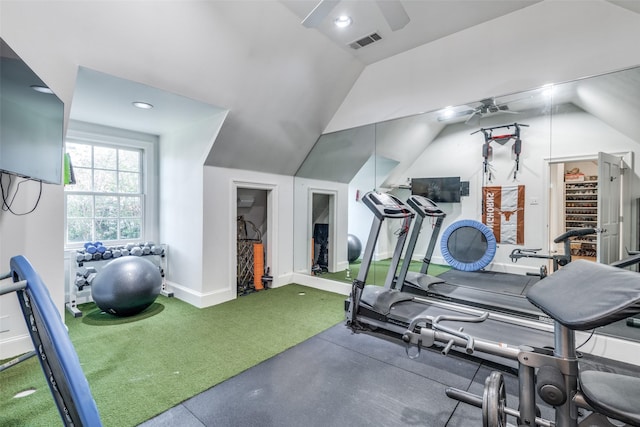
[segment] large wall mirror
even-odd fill
[[[361,201],[362,195],[371,190],[390,193],[405,201],[411,194],[411,185],[416,179],[454,177],[462,182],[460,201],[437,203],[446,214],[442,230],[461,220],[483,220],[483,192],[488,186],[504,192],[517,189],[519,196],[508,209],[502,206],[501,216],[518,213],[524,218],[517,230],[517,242],[510,236],[499,237],[495,254],[484,270],[522,275],[538,273],[543,265],[550,271],[554,268],[550,261],[537,258],[521,258],[514,262],[509,255],[516,248],[536,248],[543,254],[561,254],[565,248],[553,242],[556,237],[570,229],[592,227],[606,231],[575,241],[571,247],[572,256],[608,263],[625,257],[629,251],[639,250],[638,205],[640,198],[640,176],[634,164],[634,154],[640,147],[640,67],[492,98],[430,112],[322,135],[297,173],[295,180],[294,268],[296,272],[349,283],[356,275],[374,216]],[[391,219],[381,229],[374,252],[375,268],[370,269],[367,283],[383,284],[401,224]],[[431,261],[432,265],[448,266],[440,248],[440,235],[433,236],[433,223],[425,220],[412,257],[415,263],[420,264],[432,238],[437,240]],[[640,341],[640,329],[621,323],[596,332]],[[516,148],[516,129],[520,140]]]

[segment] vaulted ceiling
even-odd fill
[[[205,163],[209,165],[291,175],[295,173],[365,68],[369,65],[457,32],[535,5],[538,0],[446,0],[400,1],[410,20],[404,27],[393,31],[378,5],[385,2],[343,0],[335,2],[328,15],[312,29],[301,24],[319,2],[314,0],[143,2],[133,0],[120,2],[100,1],[85,2],[0,0],[0,35],[37,70],[49,70],[43,77],[64,100],[72,118],[106,125],[159,134],[167,128],[198,117],[198,107],[205,112],[228,110],[229,114]],[[135,86],[157,94],[159,99],[172,100],[141,119],[133,120],[129,107]],[[332,25],[335,13],[351,14],[354,24],[346,31],[337,33]],[[347,45],[370,32],[377,32],[382,40],[356,50]],[[640,3],[633,0],[609,0],[614,4],[640,14]],[[33,31],[25,37],[25,21]]]

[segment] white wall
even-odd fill
[[[451,224],[459,220],[468,219],[481,220],[482,209],[482,186],[487,185],[525,185],[526,204],[525,211],[525,246],[543,248],[547,246],[546,235],[546,216],[543,200],[545,194],[544,184],[547,173],[544,168],[544,159],[549,157],[550,149],[550,121],[548,116],[531,116],[521,113],[517,118],[518,122],[530,125],[521,128],[522,150],[520,158],[520,171],[517,176],[517,180],[512,179],[515,165],[515,158],[512,153],[513,140],[503,145],[492,143],[493,155],[489,162],[492,168],[493,180],[490,184],[483,172],[482,146],[484,139],[482,133],[471,134],[468,126],[462,123],[446,127],[438,136],[404,173],[407,178],[450,176],[460,176],[461,181],[469,181],[469,196],[461,196],[461,203],[442,203],[440,207],[447,215],[442,226],[442,233]],[[508,255],[514,247],[513,245],[499,245],[493,264],[487,268],[495,270],[513,267]],[[425,230],[426,223],[423,227],[426,235],[419,239],[414,256],[424,256],[430,233]],[[445,263],[438,244],[433,255],[433,263]],[[496,123],[486,122],[482,126],[490,127],[502,124],[499,120],[506,120],[504,116],[493,118]],[[534,197],[540,201],[536,206],[527,202]]]
[[[236,274],[237,259],[236,236],[237,188],[253,188],[267,190],[267,242],[265,265],[270,267],[274,287],[290,283],[293,264],[293,177],[242,170],[205,166],[204,173],[203,210],[205,219],[203,233],[203,247],[202,254],[204,262],[202,273],[202,288],[187,300],[197,306],[208,306],[236,298],[237,293]]]
[[[164,135],[160,136],[160,241],[168,245],[168,257],[166,277],[177,297],[200,306],[199,296],[203,293],[203,250],[205,246],[203,232],[205,222],[203,196],[205,190],[204,179],[204,162],[226,116],[225,112]]]
[[[34,212],[23,216],[17,216],[5,211],[0,211],[0,273],[5,273],[9,271],[10,258],[17,255],[23,255],[29,260],[48,288],[54,302],[62,316],[64,309],[64,254],[62,246],[64,228],[63,209],[63,187],[59,185],[43,184],[41,198]],[[8,331],[0,332],[0,359],[11,357],[17,354],[31,350],[33,346],[27,331],[15,294],[0,296],[0,316],[3,326],[7,327]],[[12,207],[15,213],[26,213],[35,206],[40,190],[40,184],[33,182],[27,182],[21,185]],[[13,185],[10,187],[11,198],[17,186]],[[4,183],[6,191],[8,183],[5,175]]]

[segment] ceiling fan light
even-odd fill
[[[346,15],[341,15],[334,20],[334,24],[339,28],[345,28],[351,25],[353,21],[351,17]]]

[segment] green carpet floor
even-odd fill
[[[66,323],[105,426],[134,426],[219,383],[299,343],[344,320],[344,296],[293,284],[244,296],[229,302],[204,309],[199,309],[174,298],[159,297],[153,305],[139,315],[128,318],[118,318],[100,312],[93,303],[80,306],[84,314],[81,319],[67,315]],[[33,358],[0,373],[0,426],[46,427],[60,425],[60,419],[37,360]],[[35,393],[23,398],[13,398],[18,392],[35,388]]]
[[[376,261],[372,261],[367,277],[366,283],[383,286],[391,261],[390,259]],[[357,260],[350,265],[348,278],[346,270],[333,273],[323,273],[318,277],[339,281],[351,283],[357,276],[360,269],[361,261]],[[439,265],[435,264],[429,264],[428,275],[436,276],[450,270],[450,266]],[[422,265],[422,261],[411,261],[409,268],[410,271],[419,272]],[[402,261],[400,261],[400,266],[402,265]],[[399,266],[398,273],[400,268]]]

